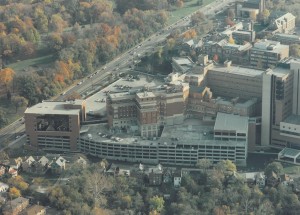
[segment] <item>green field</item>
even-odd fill
[[[215,0],[203,0],[203,5],[199,6],[198,7],[198,3],[197,5],[198,0],[192,0],[188,2],[184,2],[184,6],[175,10],[170,12],[170,19],[169,19],[167,24],[169,25],[174,23],[179,20],[179,19],[196,11],[208,4],[212,3]]]
[[[50,54],[52,55],[47,55],[40,57],[24,60],[10,64],[6,65],[6,66],[11,68],[15,71],[18,72],[23,70],[28,67],[32,66],[34,67],[43,64],[47,64],[53,62],[55,59],[54,55]]]

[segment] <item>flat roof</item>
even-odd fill
[[[289,148],[284,148],[283,150],[279,152],[279,155],[286,157],[293,158],[298,157],[300,154],[300,150]]]
[[[68,101],[64,102],[58,101],[44,101],[26,109],[25,114],[27,113],[32,114],[47,114],[66,115],[76,115],[80,112],[80,108],[75,109],[71,108],[69,109],[64,106],[68,104],[75,105],[80,105],[82,104],[84,100],[76,100],[74,101]]]
[[[219,140],[214,140],[213,133],[213,122],[206,122],[196,119],[186,119],[183,124],[172,126],[165,126],[163,130],[162,135],[154,140],[148,140],[139,136],[135,136],[131,133],[125,133],[113,132],[109,130],[107,124],[87,125],[80,128],[86,132],[80,134],[80,138],[87,139],[91,139],[96,142],[102,143],[113,144],[117,144],[132,145],[134,144],[144,146],[152,146],[154,147],[160,145],[174,145],[174,147],[179,144],[182,145],[188,144],[189,145],[209,145],[213,146],[214,145],[219,146],[223,145],[230,146],[240,146],[244,147],[246,143],[245,141],[235,141],[231,140],[227,141]],[[121,138],[117,141],[116,138]],[[101,135],[98,135],[100,131]],[[104,137],[103,135],[109,135]]]
[[[293,114],[289,116],[282,122],[298,125],[300,125],[300,116],[298,115]]]
[[[222,130],[235,131],[238,133],[248,133],[248,121],[249,117],[242,116],[231,114],[229,114],[218,112],[217,117],[215,123],[214,130]]]
[[[288,69],[283,68],[279,67],[277,67],[271,70],[267,70],[269,71],[266,73],[274,75],[277,77],[283,78],[288,75],[289,75],[291,71]]]
[[[180,65],[192,65],[195,63],[189,59],[191,58],[185,57],[173,57],[173,61]]]
[[[151,98],[155,97],[155,94],[152,92],[139,92],[141,93],[136,93],[137,97],[140,98]]]
[[[254,42],[253,50],[262,50],[266,52],[280,53],[283,49],[288,49],[289,47],[288,45],[284,45],[277,41],[267,40],[268,39],[264,39],[259,41],[255,43]]]
[[[254,69],[250,68],[234,66],[233,67],[232,65],[228,67],[224,66],[216,66],[208,70],[212,71],[216,71],[226,73],[236,74],[239,75],[251,77],[262,76],[265,72],[265,70]]]

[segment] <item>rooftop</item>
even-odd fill
[[[194,63],[190,58],[186,57],[173,57],[172,60],[179,65],[193,65]]]
[[[291,115],[284,120],[284,122],[297,125],[300,125],[300,116],[299,115],[295,115],[293,114]]]
[[[216,66],[213,68],[209,70],[213,71],[217,71],[219,72],[235,74],[244,76],[253,77],[260,76],[264,74],[265,72],[265,70],[254,69],[250,68],[235,66],[226,67],[224,66]]]
[[[214,130],[222,130],[235,131],[238,133],[247,133],[248,131],[248,119],[250,118],[246,117],[237,115],[221,113],[219,112],[217,115],[216,121],[215,123]]]
[[[80,112],[80,108],[69,108],[64,105],[70,104],[73,105],[80,105],[82,104],[84,100],[76,100],[74,101],[59,102],[55,101],[44,101],[41,103],[39,103],[31,107],[26,109],[25,114],[27,113],[32,114],[47,114],[66,115],[76,115]]]
[[[267,73],[271,75],[275,75],[276,77],[283,78],[289,75],[290,71],[291,70],[279,67],[277,67],[272,70],[268,70],[268,72]]]
[[[154,98],[155,96],[156,95],[152,92],[139,92],[141,93],[137,93],[136,96],[141,99],[142,98]]]
[[[290,47],[287,45],[280,44],[280,42],[276,41],[267,40],[266,38],[255,43],[252,49],[253,50],[262,50],[268,52],[280,53],[282,50],[287,49]]]

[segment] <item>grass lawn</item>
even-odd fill
[[[208,4],[209,4],[215,0],[203,0],[203,5],[199,6],[198,7],[198,3],[197,5],[198,0],[192,0],[188,2],[184,2],[184,6],[175,10],[170,12],[170,19],[169,19],[167,24],[169,25],[172,24],[181,18],[194,12]]]
[[[300,174],[300,167],[299,165],[295,165],[286,163],[282,163],[282,164],[284,168],[284,173],[289,174]]]
[[[24,60],[7,65],[5,66],[12,68],[15,72],[21,71],[26,68],[30,66],[37,66],[43,64],[47,64],[53,62],[55,59],[54,55],[50,54],[52,55],[47,55],[40,57]]]

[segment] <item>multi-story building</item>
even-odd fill
[[[250,50],[250,65],[254,67],[261,68],[267,68],[274,67],[283,59],[289,57],[289,46],[287,45],[280,44],[280,42],[274,41],[272,41],[264,39],[257,42],[254,45]]]
[[[295,44],[300,44],[300,37],[298,35],[286,34],[277,33],[277,35],[276,33],[272,39],[286,45]]]
[[[266,72],[263,70],[253,69],[230,65],[230,61],[225,64],[226,65],[216,66],[210,69],[207,76],[207,84],[210,88],[215,97],[220,96],[220,97],[233,98],[239,97],[248,100],[254,98],[258,98],[260,101],[262,96],[261,94],[262,90],[262,75]]]
[[[261,145],[264,146],[282,147],[286,145],[287,138],[281,136],[280,131],[280,126],[288,117],[292,113],[293,101],[293,75],[291,70],[279,68],[274,69],[269,71],[265,74],[263,78],[262,105],[262,126]]]
[[[210,41],[209,41],[203,44],[203,52],[212,58],[216,55],[218,57],[218,61],[223,62],[227,60],[229,60],[233,62],[234,63],[242,65],[247,65],[249,62],[249,52],[252,46],[250,43],[246,43],[241,45],[228,43],[227,39],[224,39],[218,42]]]
[[[80,122],[85,121],[86,117],[85,108],[85,100],[76,100],[74,101],[61,102],[47,101],[42,102],[26,109],[25,114],[25,131],[27,135],[28,140],[31,146],[41,148],[46,150],[71,151],[77,151],[77,140],[80,134]]]
[[[272,30],[272,33],[290,33],[294,31],[295,27],[295,25],[296,17],[290,13],[287,13],[279,11],[273,11],[269,18],[270,20],[270,24],[268,27],[269,30]]]
[[[159,126],[165,124],[177,124],[183,121],[186,101],[188,97],[189,89],[188,84],[181,84],[177,85],[164,87],[151,92],[145,91],[131,94],[127,93],[123,93],[109,94],[107,100],[107,110],[109,127],[114,129],[123,128],[135,129],[136,128],[143,137],[154,137],[158,136]]]
[[[168,126],[166,125],[160,138],[149,140],[142,140],[137,137],[130,137],[117,140],[116,138],[104,138],[97,136],[91,140],[87,134],[81,136],[79,142],[79,147],[82,152],[95,156],[104,157],[109,159],[136,162],[169,164],[174,165],[182,165],[191,166],[196,165],[198,159],[205,158],[210,159],[215,162],[225,159],[231,160],[242,166],[246,164],[248,139],[248,117],[220,113],[217,116],[216,122],[214,126],[193,125],[192,123]]]

